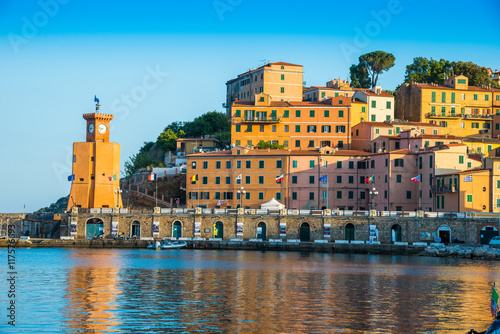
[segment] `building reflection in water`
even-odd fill
[[[109,250],[105,249],[95,250],[90,249],[88,250],[75,249],[69,255],[70,259],[75,263],[68,273],[65,298],[69,307],[65,308],[66,330],[70,332],[86,332],[90,333],[117,332],[120,322],[117,318],[115,312],[117,309],[116,299],[120,292],[118,289],[117,278],[120,266],[118,254],[119,250]]]

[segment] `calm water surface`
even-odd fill
[[[1,268],[0,298],[1,312],[0,333],[317,333],[464,333],[471,328],[486,330],[492,320],[489,313],[490,282],[500,282],[500,263],[467,260],[397,256],[355,255],[241,251],[176,250],[166,251],[95,249],[17,249],[16,313],[16,328],[7,325],[7,254],[4,248],[0,252],[5,260]]]

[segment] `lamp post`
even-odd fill
[[[239,189],[237,192],[239,194],[240,200],[240,206],[242,209],[243,205],[242,207],[243,196],[246,192],[242,186],[240,191]]]
[[[375,206],[375,196],[378,195],[378,190],[377,192],[375,187],[373,187],[372,190],[371,189],[369,193],[371,197],[371,202],[370,207],[371,205],[371,210],[374,210]]]
[[[117,190],[114,191],[115,194],[117,194],[117,206],[116,206],[118,209],[119,205],[119,198],[121,197],[119,197],[122,192],[124,192],[119,188],[121,187],[117,187]]]

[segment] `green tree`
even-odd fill
[[[259,141],[259,143],[254,147],[257,149],[268,149],[266,148],[275,149],[284,149],[284,146],[277,143],[271,144],[271,142],[269,141]]]
[[[200,116],[195,118],[192,122],[185,122],[183,129],[186,133],[187,137],[193,138],[208,135],[216,134],[224,132],[230,132],[230,119],[226,113],[221,113],[216,111],[212,111],[204,114]]]
[[[388,70],[393,67],[395,62],[395,58],[393,54],[382,51],[374,51],[369,53],[361,55],[359,58],[359,65],[366,69],[371,77],[371,81],[372,87],[376,86],[378,82],[378,78],[381,73]]]
[[[468,77],[469,81],[469,85],[474,86],[480,86],[484,85],[486,86],[491,85],[498,88],[498,83],[491,80],[487,68],[478,65],[472,62],[465,62],[460,61],[454,62],[450,73],[448,73],[449,76],[462,75]]]
[[[368,75],[368,72],[366,68],[365,68],[360,64],[353,64],[350,68],[350,72],[351,86],[354,88],[370,88],[371,81]]]
[[[444,83],[445,73],[451,69],[453,65],[450,61],[442,59],[438,61],[433,59],[429,59],[422,57],[416,57],[412,64],[406,66],[405,78],[405,82],[433,83],[442,84]]]
[[[179,131],[180,132],[176,133],[172,130],[173,129],[167,128],[158,136],[156,143],[159,148],[163,150],[163,152],[174,151],[176,150],[176,141],[179,137],[183,137],[185,134],[183,130],[179,130]]]

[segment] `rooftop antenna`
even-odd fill
[[[266,65],[268,61],[266,60],[268,59],[263,59],[258,61],[262,63],[260,66],[262,66]]]
[[[94,101],[96,104],[96,109],[95,113],[98,113],[99,112],[99,108],[101,105],[99,102],[99,100],[96,96],[95,94]]]

